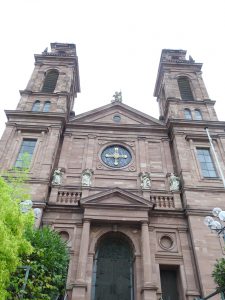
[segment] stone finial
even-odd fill
[[[46,47],[42,53],[43,53],[43,54],[48,52],[48,47]]]
[[[196,61],[191,57],[193,56],[189,55],[189,61],[194,63]]]
[[[61,168],[57,168],[59,169],[54,170],[52,181],[52,185],[61,185],[62,183],[62,177],[63,173]]]
[[[92,169],[85,169],[84,171],[83,169],[82,176],[82,186],[87,186],[87,187],[91,186],[92,182],[91,183],[92,176],[94,173]]]
[[[174,173],[171,173],[169,177],[170,191],[179,191],[180,189],[180,178],[174,175]]]
[[[151,187],[151,182],[150,173],[148,172],[140,172],[139,175],[141,183],[140,182],[140,187],[143,189],[150,189]]]
[[[115,92],[115,95],[114,93],[113,97],[115,99],[111,100],[111,103],[120,102],[121,104],[122,100],[122,92],[121,91],[119,92]]]

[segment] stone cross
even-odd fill
[[[114,164],[116,167],[119,163],[118,159],[121,158],[125,158],[123,159],[127,158],[127,155],[120,155],[118,149],[118,147],[116,147],[114,148],[115,152],[112,154],[105,154],[105,157],[111,157],[115,159]]]

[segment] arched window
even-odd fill
[[[43,112],[49,112],[50,111],[51,103],[50,101],[45,101],[43,109]]]
[[[40,110],[40,101],[38,100],[36,100],[33,105],[32,107],[32,111],[35,112],[41,111]]]
[[[184,109],[184,115],[185,119],[190,120],[192,120],[192,115],[190,109],[186,109],[188,108]]]
[[[194,114],[195,112],[194,119],[197,120],[202,120],[203,119],[202,116],[201,111],[197,109],[195,109]]]
[[[178,84],[180,92],[181,98],[183,100],[194,100],[190,84],[188,77],[182,76],[178,78]]]
[[[102,239],[97,249],[94,261],[93,273],[92,280],[92,300],[105,299],[114,299],[129,300],[133,299],[133,252],[130,244],[127,239],[118,233],[111,233],[111,234]]]
[[[60,73],[56,70],[51,70],[47,72],[42,89],[42,92],[53,93],[55,89],[59,74]]]

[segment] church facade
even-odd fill
[[[36,221],[38,226],[47,225],[52,226],[67,242],[70,252],[70,260],[67,283],[67,300],[179,300],[190,300],[210,294],[216,287],[211,275],[216,259],[224,256],[223,241],[210,231],[203,223],[205,216],[209,214],[213,207],[225,208],[225,192],[204,127],[209,128],[222,170],[225,172],[225,143],[224,122],[218,121],[214,107],[215,101],[210,100],[202,78],[202,63],[197,63],[190,57],[186,60],[186,51],[166,49],[162,50],[154,93],[160,107],[160,118],[156,119],[123,103],[121,93],[115,93],[112,103],[77,116],[73,111],[74,101],[80,91],[78,59],[75,44],[52,43],[50,52],[35,55],[35,67],[26,88],[20,91],[21,97],[16,110],[5,111],[8,119],[0,144],[0,167],[4,170],[21,167],[23,154],[28,152],[30,165],[29,180],[34,207],[40,208],[41,212]]]

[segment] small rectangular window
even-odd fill
[[[218,177],[218,175],[215,168],[213,161],[211,157],[209,149],[205,148],[197,148],[197,155],[199,163],[200,164],[203,177],[216,178]]]
[[[15,167],[18,168],[28,167],[30,164],[33,154],[37,140],[35,139],[23,139],[20,149],[17,159],[15,163]]]

